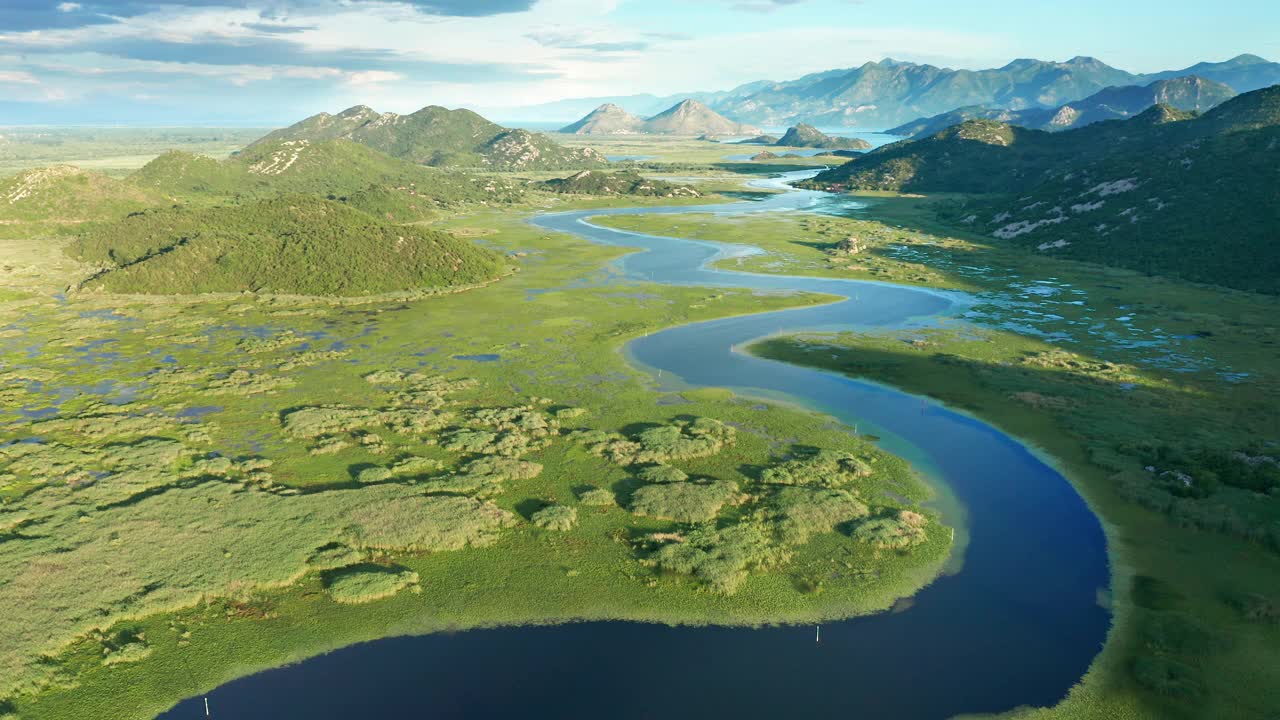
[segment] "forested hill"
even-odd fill
[[[1200,116],[1159,105],[1130,120],[1104,122],[1060,133],[1029,130],[991,121],[970,121],[918,141],[905,141],[881,148],[817,176],[806,185],[835,190],[883,190],[990,194],[952,206],[945,216],[965,227],[1046,253],[1118,265],[1142,271],[1270,293],[1280,292],[1280,251],[1275,232],[1280,226],[1280,85],[1238,96]]]
[[[83,260],[105,266],[107,270],[84,284],[86,289],[129,294],[187,294],[221,292],[251,292],[300,295],[363,296],[400,291],[421,291],[470,285],[494,279],[505,267],[497,254],[450,235],[414,226],[392,225],[340,202],[310,196],[286,195],[239,205],[199,209],[176,207],[145,211],[88,230],[72,244],[71,252]]]
[[[407,115],[380,113],[365,106],[355,106],[335,115],[320,113],[288,127],[274,131],[249,146],[248,151],[289,141],[349,140],[412,163],[442,167],[473,167],[503,171],[524,170],[575,169],[602,166],[608,162],[603,155],[590,148],[567,148],[538,133],[504,128],[467,109],[452,110],[437,106],[429,106]]]
[[[164,153],[125,180],[139,189],[157,192],[178,200],[197,201],[236,197],[266,197],[282,193],[305,193],[344,198],[364,193],[371,188],[390,189],[405,197],[405,202],[432,208],[443,208],[472,203],[504,203],[521,197],[521,184],[499,179],[473,177],[457,171],[425,167],[398,159],[347,139],[316,140],[295,140],[259,141],[235,156],[222,161],[180,152]]]

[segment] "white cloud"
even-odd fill
[[[66,13],[81,9],[82,7],[81,3],[71,2],[62,2],[56,6],[56,9],[61,12]]]
[[[22,71],[0,71],[0,83],[17,84],[40,84],[35,76],[28,72]]]

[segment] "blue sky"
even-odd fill
[[[1181,68],[1202,60],[1222,60],[1247,52],[1280,59],[1280,3],[1259,1],[1206,3],[1145,0],[1075,0],[1070,3],[894,0],[57,0],[0,0],[0,125],[27,122],[93,122],[277,123],[362,102],[381,110],[410,111],[427,104],[500,108],[573,97],[724,89],[757,79],[785,80],[811,72],[889,57],[953,67],[990,68],[1023,56],[1057,61],[1086,54],[1135,73]]]

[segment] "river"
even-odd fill
[[[674,627],[622,622],[597,622],[380,639],[234,681],[208,694],[215,716],[242,718],[564,717],[653,718],[712,717],[806,718],[827,717],[939,720],[961,713],[1003,711],[1022,705],[1053,705],[1083,674],[1104,643],[1111,616],[1098,602],[1109,581],[1105,542],[1099,522],[1064,477],[1024,445],[977,419],[882,385],[750,356],[739,349],[749,341],[782,331],[851,330],[930,324],[964,306],[965,296],[862,281],[754,274],[710,269],[707,263],[755,249],[611,230],[588,221],[605,214],[714,212],[841,211],[856,200],[785,186],[804,172],[753,183],[783,192],[762,201],[713,206],[577,211],[536,216],[534,225],[640,251],[615,262],[618,275],[655,282],[825,293],[847,298],[832,304],[703,322],[664,330],[629,343],[629,358],[671,389],[708,385],[732,388],[745,395],[784,400],[830,414],[909,460],[939,488],[947,518],[966,528],[962,567],[937,579],[896,611],[824,625],[819,644],[812,626],[755,629]],[[194,697],[160,717],[203,718],[203,702]]]

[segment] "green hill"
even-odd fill
[[[1065,155],[1065,145],[1054,143],[1051,134],[986,120],[971,120],[917,141],[904,141],[885,146],[818,175],[802,185],[825,189],[912,191],[1009,192],[1025,184],[1046,166]]]
[[[109,268],[84,284],[85,289],[134,294],[182,294],[243,291],[280,294],[354,296],[463,286],[494,279],[504,268],[498,255],[446,234],[417,227],[392,225],[343,203],[302,195],[288,195],[239,205],[199,209],[178,207],[145,211],[88,230],[74,242],[69,252],[83,259]]]
[[[603,166],[608,162],[603,155],[590,148],[567,148],[556,143],[546,136],[522,130],[509,130],[465,109],[450,110],[439,106],[429,106],[410,114],[379,113],[365,106],[356,106],[336,115],[321,113],[269,134],[249,146],[245,152],[259,152],[262,147],[278,147],[286,141],[348,140],[411,163],[439,167],[480,167],[496,170],[539,170],[572,169]]]
[[[118,216],[149,206],[157,201],[158,197],[143,188],[133,186],[97,173],[63,165],[24,171],[8,178],[0,178],[0,225],[25,225],[29,223],[76,223],[102,216]]]
[[[645,178],[634,170],[621,171],[612,173],[585,170],[568,177],[549,180],[542,183],[543,187],[551,192],[573,194],[598,195],[630,195],[664,197],[700,197],[700,193],[691,186],[679,185],[659,180]]]
[[[440,209],[466,204],[513,202],[524,194],[519,184],[500,179],[472,177],[459,172],[418,166],[351,141],[339,140],[286,140],[257,143],[237,155],[222,161],[180,152],[170,152],[160,156],[127,178],[129,184],[181,201],[219,201],[234,197],[269,197],[283,193],[300,193],[320,195],[334,199],[360,198],[366,204],[378,196],[377,207],[367,209],[390,212],[392,218],[405,222],[427,218]]]
[[[1280,293],[1280,250],[1274,241],[1280,224],[1280,85],[1238,96],[1200,116],[1158,104],[1128,121],[1109,121],[1054,134],[985,121],[970,121],[922,140],[896,143],[818,175],[811,184],[826,188],[953,192],[991,194],[948,206],[942,216],[960,225],[1036,251],[1260,292]]]
[[[776,141],[775,145],[781,147],[802,147],[826,149],[865,150],[872,148],[870,143],[863,139],[839,137],[827,135],[811,125],[801,123],[789,128],[781,139]]]

